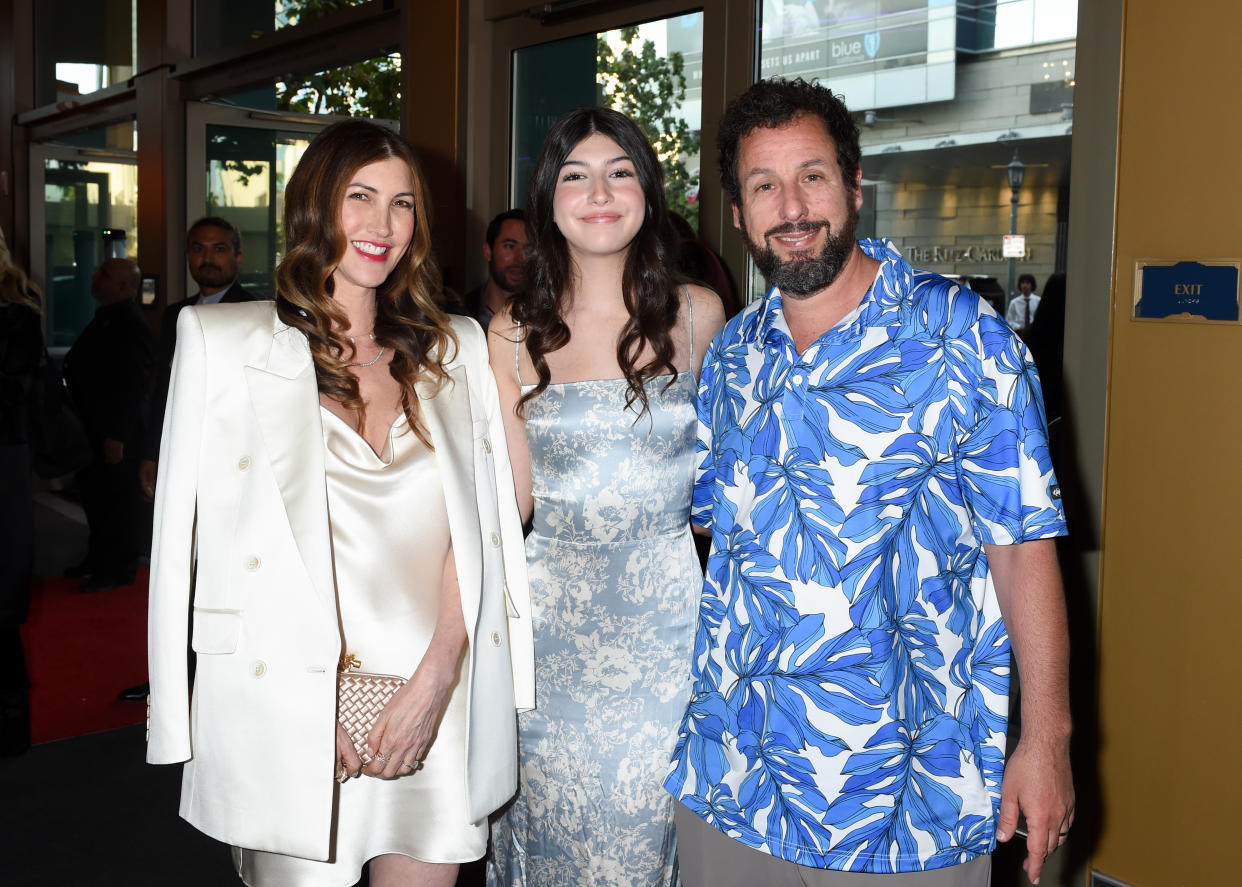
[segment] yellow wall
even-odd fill
[[[1189,3],[1131,0],[1125,6],[1106,463],[1100,625],[1100,752],[1103,816],[1093,866],[1139,887],[1239,883],[1237,854],[1242,828],[1242,693],[1239,689],[1242,645],[1242,406],[1242,326],[1138,323],[1130,319],[1136,259],[1242,258],[1242,104],[1236,94],[1242,79],[1242,7],[1233,0],[1193,0]]]

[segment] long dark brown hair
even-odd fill
[[[278,315],[282,321],[308,336],[320,391],[357,413],[359,430],[366,416],[357,381],[346,369],[354,354],[353,345],[336,331],[347,326],[346,314],[334,300],[332,275],[348,248],[340,219],[348,183],[362,166],[397,157],[409,166],[414,185],[414,233],[407,250],[376,293],[375,342],[394,351],[388,371],[400,385],[402,408],[412,429],[425,444],[431,444],[418,417],[416,383],[425,378],[440,384],[448,378],[442,364],[458,344],[439,302],[441,290],[439,273],[431,251],[429,203],[425,181],[410,145],[388,129],[364,120],[347,120],[328,127],[307,148],[286,186],[284,215],[286,254],[276,271]]]
[[[576,145],[597,132],[613,140],[633,164],[645,198],[645,214],[641,227],[629,245],[623,273],[623,297],[629,317],[616,343],[617,361],[628,384],[627,406],[637,401],[647,410],[645,381],[666,371],[675,377],[674,346],[670,333],[677,321],[679,306],[674,269],[677,261],[660,166],[650,142],[634,122],[621,113],[605,108],[580,108],[561,117],[551,127],[542,146],[530,181],[527,210],[532,238],[526,289],[512,301],[511,316],[523,326],[524,341],[538,378],[536,386],[522,397],[519,407],[545,390],[551,381],[545,355],[566,346],[571,336],[563,317],[575,273],[567,242],[554,221],[553,198],[563,164]],[[635,365],[648,346],[653,352],[652,358],[641,366]]]

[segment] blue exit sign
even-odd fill
[[[1237,323],[1239,319],[1239,262],[1212,262],[1182,261],[1169,265],[1139,263],[1138,299],[1134,309],[1134,317],[1141,319],[1182,319]]]

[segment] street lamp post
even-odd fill
[[[1011,208],[1009,234],[1017,235],[1017,217],[1019,201],[1019,192],[1025,176],[1025,165],[1019,159],[1018,151],[1015,147],[1013,158],[1006,167],[1006,173],[1011,192]],[[1009,266],[1009,277],[1008,286],[1009,300],[1014,299],[1016,288],[1016,257],[1011,256],[1008,260]]]

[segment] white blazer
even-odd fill
[[[159,466],[149,604],[150,693],[148,763],[185,763],[180,813],[204,833],[233,845],[321,860],[328,859],[335,766],[336,669],[341,650],[328,518],[320,407],[313,363],[305,335],[279,321],[272,301],[188,307],[181,312]],[[496,389],[482,332],[473,319],[452,318],[459,348],[445,366],[451,380],[439,389],[420,383],[420,414],[430,433],[441,473],[469,643],[465,671],[469,698],[465,781],[470,815],[480,821],[510,798],[517,787],[516,711],[534,707],[533,645],[522,536]],[[196,672],[192,702],[188,696],[186,645],[191,603]]]

